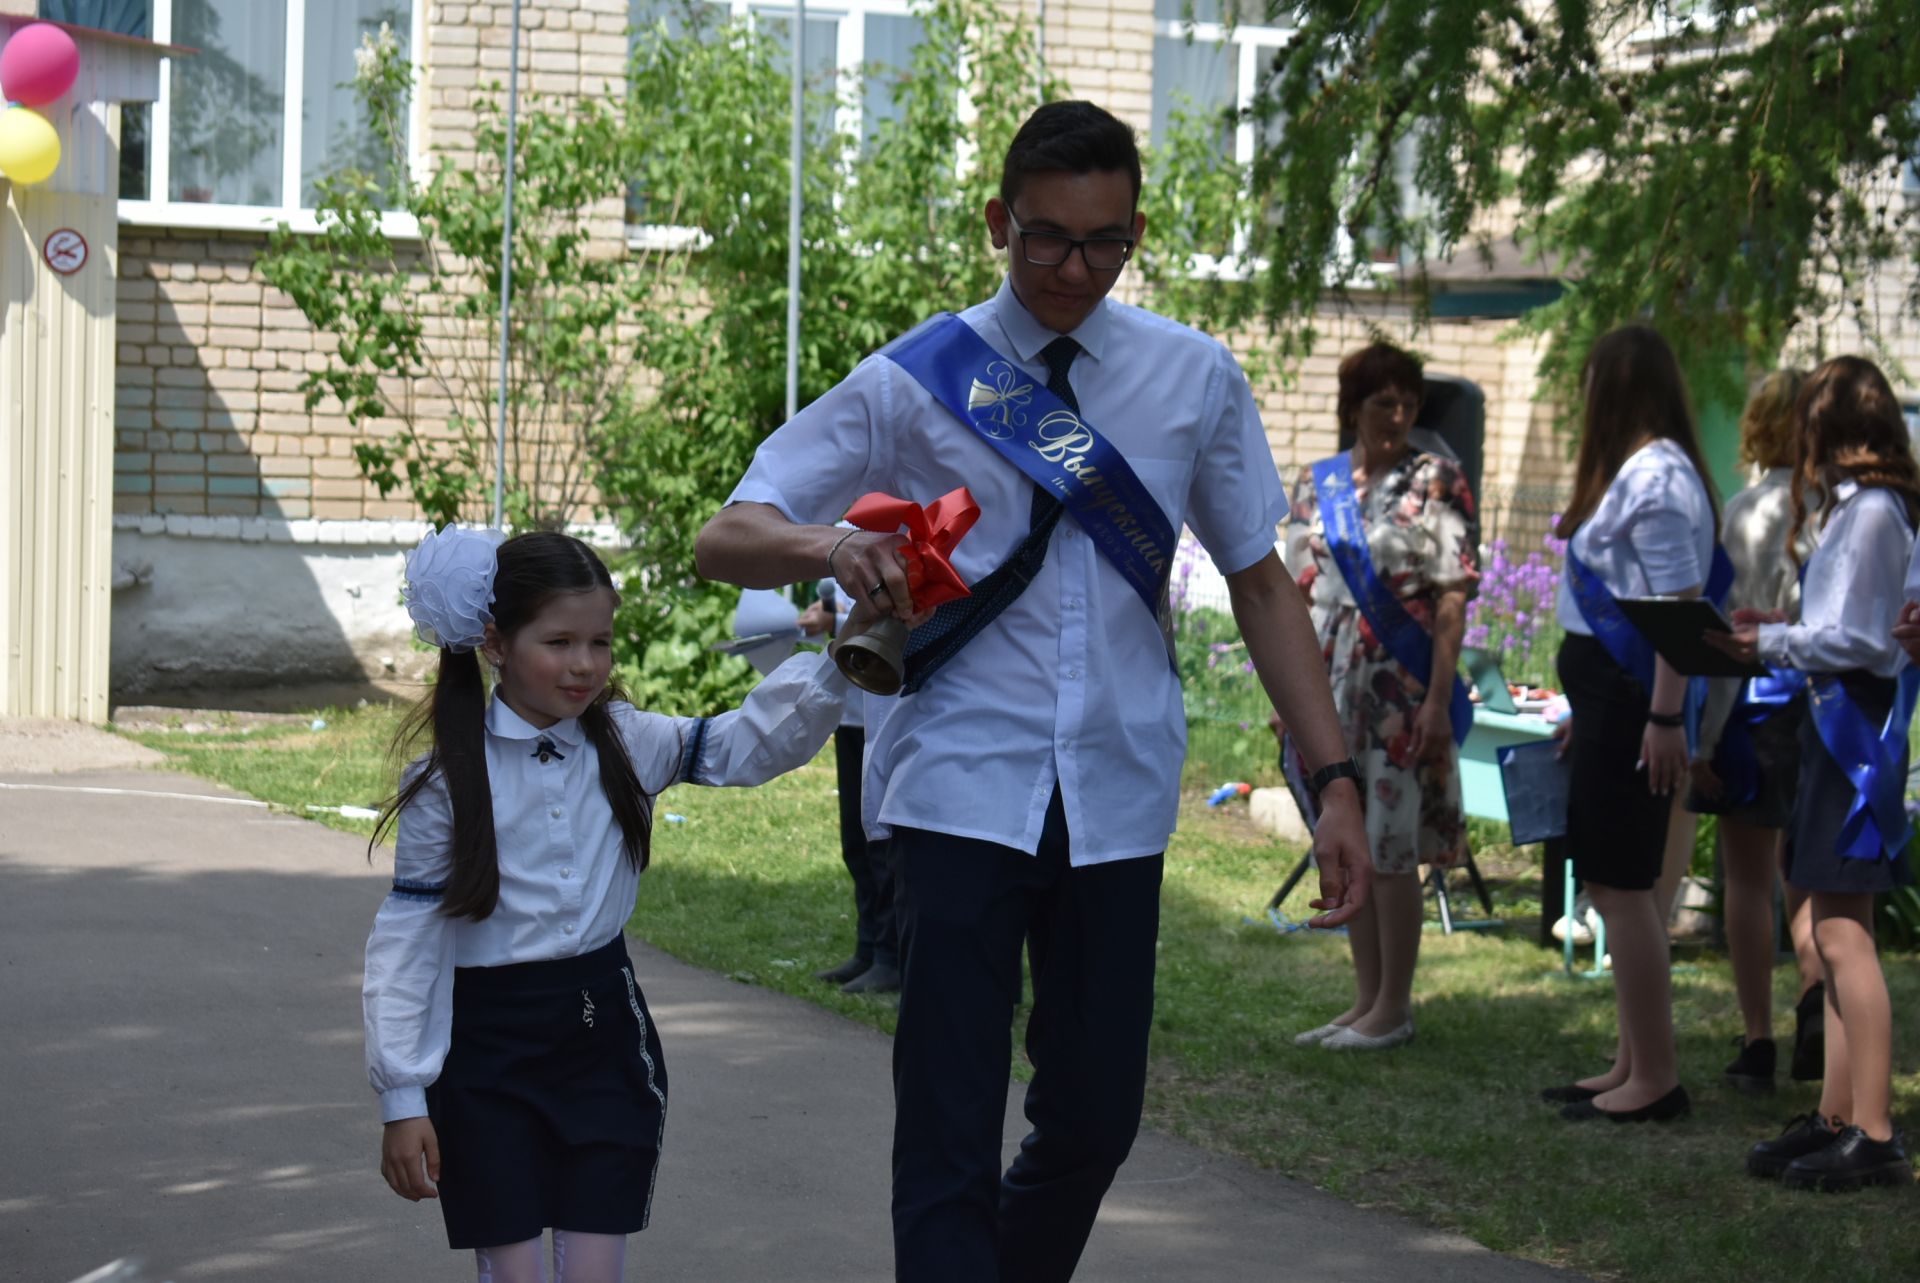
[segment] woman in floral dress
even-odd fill
[[[1380,1050],[1412,1040],[1411,990],[1422,930],[1423,902],[1418,865],[1452,865],[1467,852],[1457,750],[1449,716],[1466,607],[1479,576],[1477,515],[1465,476],[1457,462],[1410,447],[1408,437],[1423,397],[1422,367],[1412,356],[1387,344],[1376,344],[1345,357],[1340,367],[1337,409],[1343,442],[1349,440],[1353,494],[1374,572],[1433,643],[1432,671],[1412,673],[1392,656],[1361,609],[1333,555],[1313,469],[1304,469],[1294,490],[1286,560],[1306,594],[1350,748],[1362,774],[1366,821],[1375,874],[1372,899],[1348,928],[1356,975],[1356,1000],[1347,1011],[1295,1040],[1343,1050]]]

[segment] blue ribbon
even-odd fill
[[[882,349],[883,353],[920,383],[940,404],[1037,485],[1058,496],[1102,553],[1136,592],[1168,639],[1171,635],[1167,589],[1178,532],[1119,451],[1061,399],[1017,367],[956,316],[943,312]]]
[[[1890,857],[1906,845],[1911,831],[1904,807],[1905,774],[1902,767],[1908,729],[1920,691],[1920,670],[1909,666],[1900,671],[1890,712],[1878,733],[1846,692],[1838,676],[1830,674],[1813,675],[1809,682],[1809,710],[1823,745],[1856,790],[1839,835],[1839,854],[1846,858],[1876,860]]]
[[[1355,491],[1350,456],[1344,452],[1313,464],[1311,470],[1320,505],[1329,550],[1360,610],[1394,659],[1424,685],[1431,680],[1433,661],[1432,636],[1412,617],[1375,571]],[[1473,710],[1468,690],[1456,671],[1449,702],[1449,718],[1455,745],[1463,744],[1472,728]]]
[[[1776,668],[1769,666],[1766,674],[1749,680],[1745,687],[1742,702],[1748,710],[1748,722],[1759,722],[1787,707],[1807,681],[1805,675],[1791,668]]]

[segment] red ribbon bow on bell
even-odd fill
[[[906,561],[906,573],[915,611],[923,611],[970,595],[970,590],[949,561],[953,548],[977,521],[981,508],[964,485],[925,506],[877,492],[862,497],[846,512],[846,519],[859,528],[880,533],[906,532],[909,541],[899,549]]]

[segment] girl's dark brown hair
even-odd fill
[[[499,863],[485,751],[486,689],[478,653],[441,650],[437,680],[431,693],[406,719],[395,738],[395,756],[401,756],[423,736],[432,739],[423,766],[384,807],[368,852],[436,774],[445,782],[452,812],[451,873],[439,911],[449,916],[484,921],[498,905]],[[496,631],[506,639],[537,618],[548,602],[559,594],[614,590],[609,572],[593,550],[575,537],[549,532],[532,532],[509,539],[498,548],[492,612]],[[625,854],[635,869],[645,869],[650,857],[651,808],[607,705],[626,696],[611,682],[579,718],[584,732],[597,751],[601,786],[622,831]]]
[[[1424,369],[1416,357],[1392,344],[1378,342],[1346,355],[1339,364],[1337,372],[1338,388],[1336,404],[1337,444],[1340,449],[1351,449],[1357,438],[1357,418],[1361,404],[1383,388],[1398,388],[1418,398],[1424,398]]]
[[[1632,324],[1604,334],[1590,350],[1582,375],[1584,410],[1573,494],[1556,526],[1556,536],[1568,540],[1599,505],[1607,489],[1643,434],[1672,441],[1683,450],[1706,489],[1717,529],[1719,500],[1699,446],[1684,378],[1671,347],[1653,328]]]
[[[1797,562],[1801,537],[1808,521],[1807,487],[1818,490],[1823,514],[1839,481],[1851,480],[1864,488],[1890,489],[1903,504],[1909,525],[1920,521],[1920,469],[1916,465],[1900,404],[1884,374],[1871,362],[1852,355],[1824,361],[1803,383],[1796,405],[1800,423],[1801,466],[1795,470],[1791,490],[1794,519],[1790,544]]]

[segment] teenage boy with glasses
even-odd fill
[[[878,490],[923,503],[965,484],[983,512],[953,557],[974,596],[942,608],[909,646],[907,689],[868,748],[868,782],[897,859],[904,981],[895,1047],[894,1232],[901,1280],[1064,1280],[1072,1274],[1102,1199],[1136,1134],[1143,1101],[1163,854],[1176,817],[1185,732],[1180,686],[1164,634],[1169,533],[1190,526],[1224,572],[1254,667],[1325,787],[1317,844],[1326,924],[1346,921],[1366,899],[1369,867],[1360,804],[1307,612],[1273,547],[1288,506],[1247,381],[1225,346],[1182,325],[1106,298],[1144,230],[1137,149],[1129,127],[1089,102],[1044,105],[1017,132],[984,222],[1008,274],[995,298],[921,328],[871,358],[764,442],[729,504],[703,530],[696,552],[703,575],[768,588],[825,575],[918,623],[897,534],[848,533],[832,524],[859,495]],[[1024,1108],[1033,1128],[1003,1175],[1000,1154],[1022,940],[1030,940],[1034,1001],[1025,1046],[1035,1070]],[[964,391],[971,369],[985,409],[974,414]],[[958,369],[959,399],[930,389]],[[1065,460],[1061,424],[1086,451]],[[1067,469],[1053,477],[1028,452]]]

